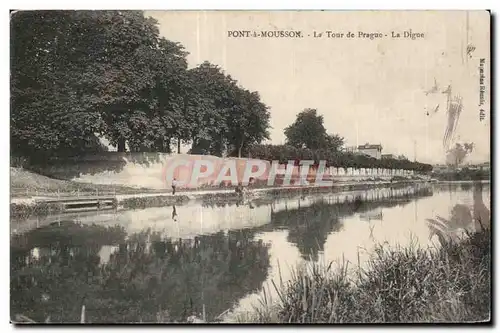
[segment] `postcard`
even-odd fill
[[[490,184],[491,80],[490,11],[236,11],[22,10],[11,12],[10,207],[10,317],[13,324],[203,323],[267,323],[334,324],[357,323],[491,323],[491,188]]]

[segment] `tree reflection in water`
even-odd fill
[[[15,236],[11,242],[11,313],[22,314],[38,322],[44,322],[49,316],[51,322],[79,322],[81,306],[85,304],[87,322],[108,323],[182,321],[194,313],[201,314],[205,306],[207,320],[212,320],[240,298],[259,289],[266,278],[269,266],[268,244],[253,240],[255,234],[250,230],[240,230],[200,236],[193,240],[171,240],[149,230],[126,237],[124,230],[118,227],[108,228],[100,226],[80,226],[74,222],[34,230],[24,235]],[[99,251],[104,245],[118,245],[117,250],[109,256],[109,260],[100,260]]]
[[[428,187],[411,194],[406,194],[396,199],[392,198],[382,198],[371,201],[364,201],[357,197],[349,202],[347,198],[345,202],[336,204],[332,204],[325,200],[320,200],[315,202],[309,206],[283,210],[271,213],[271,224],[259,228],[264,230],[280,228],[285,228],[289,229],[287,241],[296,245],[303,259],[310,259],[316,261],[320,252],[324,251],[324,245],[328,236],[332,232],[339,231],[342,218],[349,216],[355,213],[364,213],[379,208],[388,208],[405,205],[417,198],[431,196],[432,192]]]
[[[463,204],[456,204],[451,210],[449,218],[444,218],[440,216],[436,216],[435,218],[428,218],[427,220],[430,233],[429,238],[436,236],[442,245],[451,240],[458,240],[466,232],[472,232],[482,230],[482,228],[489,228],[491,223],[490,210],[484,203],[483,196],[483,185],[481,181],[478,181],[473,183],[473,206],[469,207]],[[461,187],[463,190],[463,183]]]
[[[379,198],[374,201],[360,201],[332,204],[324,200],[296,209],[289,209],[285,200],[285,210],[277,212],[271,208],[271,223],[258,228],[221,232],[215,234],[199,236],[192,240],[167,238],[150,230],[128,235],[123,228],[92,225],[81,225],[71,222],[52,225],[14,236],[11,242],[11,307],[13,315],[22,314],[38,322],[44,322],[49,316],[51,322],[79,322],[82,305],[86,307],[87,322],[108,323],[182,321],[193,314],[199,315],[205,310],[207,320],[211,321],[245,295],[258,290],[267,277],[269,265],[269,245],[254,240],[255,233],[280,228],[288,228],[288,241],[297,245],[303,257],[317,259],[329,233],[340,228],[339,220],[354,213],[363,213],[379,207],[391,207],[404,204],[419,196],[433,195],[425,192],[398,199]],[[270,205],[269,200],[252,200],[252,206]],[[228,203],[204,202],[205,206],[224,206]],[[178,219],[177,212],[173,207],[171,219]]]

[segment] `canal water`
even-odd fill
[[[160,322],[182,321],[193,314],[209,321],[230,321],[258,305],[264,294],[271,299],[276,295],[271,283],[289,279],[294,268],[312,262],[347,261],[354,265],[363,264],[377,244],[435,246],[439,233],[457,237],[463,230],[476,228],[472,217],[479,212],[489,215],[490,199],[490,184],[418,184],[339,193],[289,197],[264,198],[230,204],[203,202],[190,202],[182,206],[110,211],[103,213],[70,214],[51,216],[39,216],[20,221],[11,221],[11,318],[22,315],[38,322],[80,322],[83,305],[85,309],[85,322],[94,323]]]

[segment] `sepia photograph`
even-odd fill
[[[367,324],[492,323],[491,149],[491,11],[482,10],[10,10],[10,323],[15,324]]]

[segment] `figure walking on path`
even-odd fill
[[[172,195],[175,195],[177,183],[176,178],[173,178],[172,183]]]

